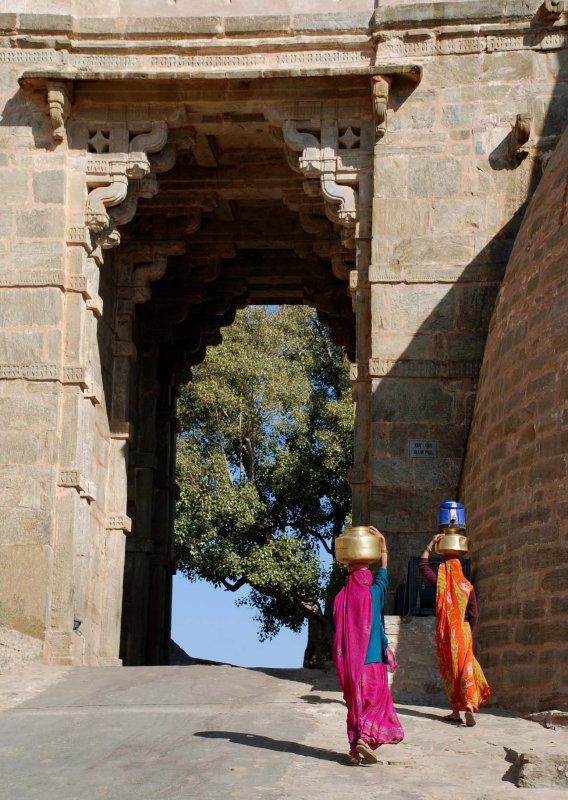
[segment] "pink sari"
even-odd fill
[[[350,573],[345,585],[336,596],[334,603],[334,660],[347,708],[347,731],[351,753],[355,753],[357,741],[362,738],[373,750],[382,744],[400,742],[404,737],[403,730],[396,713],[388,684],[387,667],[385,663],[364,664],[368,647],[372,620],[371,573],[368,569],[361,569]]]

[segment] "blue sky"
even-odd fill
[[[178,572],[173,582],[172,638],[189,656],[225,662],[240,666],[284,667],[301,667],[307,638],[307,627],[298,635],[284,628],[274,639],[261,643],[257,637],[258,623],[253,619],[254,609],[247,606],[237,607],[234,600],[245,592],[234,594],[221,589],[216,589],[204,581],[190,582]]]

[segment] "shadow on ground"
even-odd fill
[[[270,737],[255,734],[229,731],[199,731],[193,734],[202,738],[217,739],[225,739],[233,743],[284,753],[288,753],[330,762],[344,762],[346,757],[335,752],[291,741],[274,739]]]

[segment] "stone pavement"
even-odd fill
[[[479,715],[476,728],[455,727],[439,719],[446,709],[406,705],[397,706],[407,735],[403,744],[383,747],[377,766],[349,767],[345,759],[344,708],[333,674],[300,670],[244,669],[225,665],[124,668],[41,667],[37,665],[0,677],[0,799],[5,800],[185,800],[254,800],[332,800],[349,797],[388,797],[403,800],[431,798],[493,800],[517,797],[540,800],[563,797],[562,790],[516,788],[514,767],[507,759],[507,750],[543,755],[568,754],[568,730],[550,729],[494,709]]]

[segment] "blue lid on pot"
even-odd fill
[[[440,504],[438,510],[438,529],[449,528],[463,530],[466,528],[465,511],[463,504],[456,501],[445,501]]]

